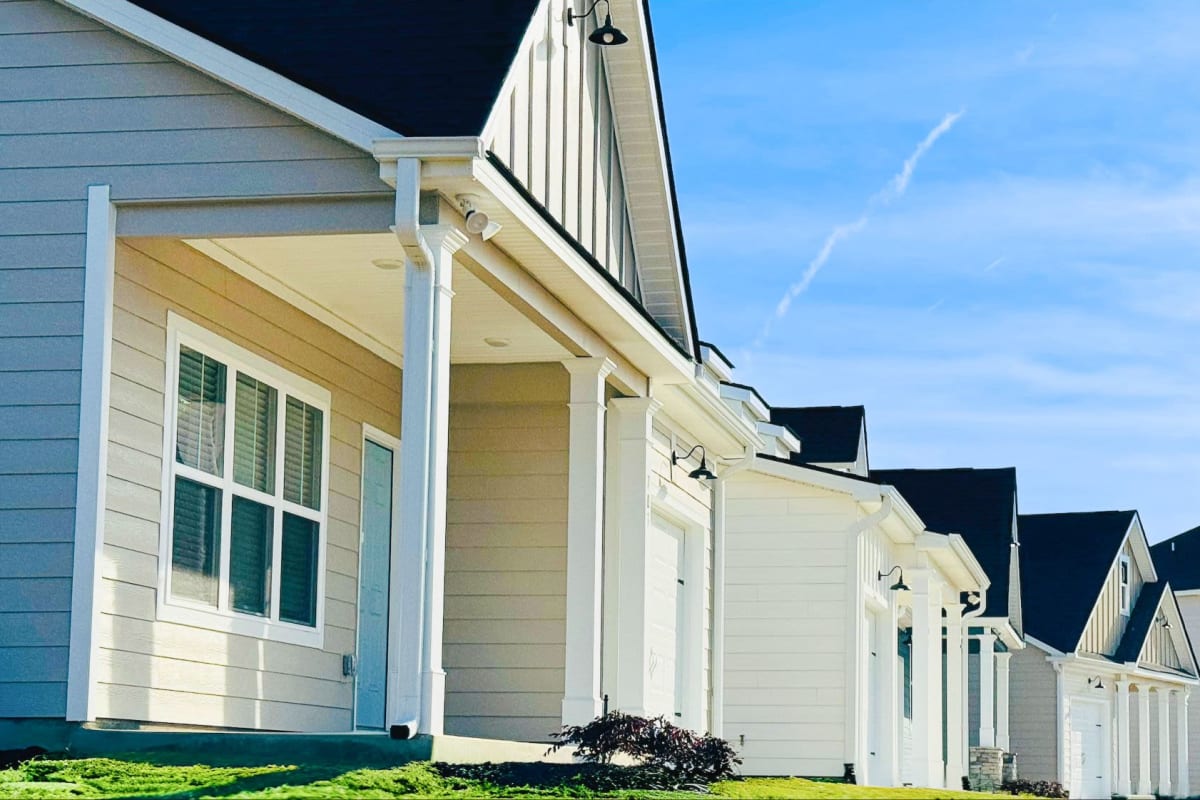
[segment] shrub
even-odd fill
[[[536,790],[557,790],[565,795],[582,794],[603,794],[642,790],[664,790],[672,787],[671,779],[661,770],[646,766],[631,767],[600,763],[570,764],[506,762],[502,763],[465,764],[438,763],[433,765],[444,778],[483,787],[494,787],[501,790],[525,788]]]
[[[626,755],[649,769],[661,771],[669,785],[698,784],[706,785],[730,777],[741,760],[727,741],[707,734],[701,735],[672,724],[663,717],[644,718],[613,711],[583,726],[566,726],[554,736],[555,741],[549,752],[573,745],[579,757],[593,763],[610,764],[616,755]]]
[[[1048,798],[1069,798],[1069,793],[1059,782],[1050,781],[1010,780],[1003,783],[1000,790],[1013,795],[1025,794]]]

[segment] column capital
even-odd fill
[[[421,234],[431,248],[441,250],[444,254],[452,255],[460,250],[469,240],[468,234],[453,225],[437,224],[439,225],[425,225],[421,227]]]
[[[946,614],[946,618],[948,622],[961,623],[962,619],[962,614],[966,605],[956,602],[942,604]]]
[[[998,651],[993,654],[997,661],[998,666],[1007,667],[1012,654],[1010,651]]]
[[[570,375],[570,403],[604,404],[604,380],[615,370],[616,365],[605,357],[581,357],[563,360],[561,363]]]

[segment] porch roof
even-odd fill
[[[1157,613],[1167,585],[1167,581],[1158,581],[1144,586],[1132,610],[1128,624],[1114,656],[1115,660],[1122,663],[1134,662],[1138,660],[1147,637]]]
[[[136,5],[406,136],[480,135],[540,0],[440,0],[422,3],[366,0],[257,0],[237,4],[224,0],[131,0]]]
[[[1019,616],[1019,609],[1009,609],[1014,514],[1016,507],[1016,474],[1013,468],[994,469],[917,469],[871,470],[870,479],[896,487],[932,531],[961,534],[984,569],[991,582],[987,597],[987,616],[992,617],[1008,617],[1015,613]],[[1019,630],[1022,622],[1018,618],[1013,624]]]

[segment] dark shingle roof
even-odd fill
[[[820,407],[771,408],[771,423],[788,427],[801,441],[801,452],[791,456],[792,462],[801,464],[822,463],[851,463],[857,459],[865,421],[865,410],[863,406],[828,406]]]
[[[1136,516],[1135,510],[1076,513],[1021,515],[1019,519],[1020,541],[1020,563],[1022,574],[1025,629],[1029,635],[1065,653],[1075,650],[1125,536]]]
[[[1160,580],[1156,582],[1145,584],[1131,613],[1125,631],[1113,659],[1119,663],[1137,662],[1144,643],[1155,617],[1168,582]]]
[[[535,0],[252,0],[132,0],[136,5],[293,81],[406,136],[480,135],[538,4]]]
[[[987,594],[986,614],[990,617],[1020,617],[1020,610],[1009,608],[1010,577],[1013,555],[1012,540],[1017,491],[1015,468],[992,469],[925,469],[871,470],[872,479],[896,487],[932,532],[961,534],[991,581]],[[1019,632],[1022,628],[1022,619],[1012,618],[1013,624]]]
[[[1181,591],[1200,589],[1200,526],[1152,546],[1151,551],[1156,570],[1162,579],[1170,581],[1174,590]]]

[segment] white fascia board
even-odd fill
[[[999,639],[1005,643],[1010,650],[1019,650],[1025,647],[1024,639],[1014,630],[1008,617],[989,616],[985,615],[971,619],[971,627],[977,627],[990,628],[994,630]]]
[[[1149,548],[1148,541],[1140,520],[1140,515],[1135,512],[1133,521],[1125,538],[1133,543],[1132,549],[1145,582],[1156,582],[1158,577]]]
[[[770,420],[770,412],[766,405],[753,391],[726,383],[721,383],[720,397],[725,400],[743,404],[750,412],[756,422]]]
[[[415,159],[425,162],[462,162],[469,167],[473,161],[487,158],[483,138],[471,136],[435,137],[380,138],[372,141],[371,152],[380,164],[380,178],[393,188],[396,184],[396,161],[403,159]]]
[[[796,436],[789,429],[782,425],[778,425],[764,421],[757,422],[757,429],[762,435],[776,439],[780,445],[790,452],[799,452],[800,448],[800,443]]]
[[[1027,634],[1025,638],[1027,643],[1046,653],[1050,656],[1058,658],[1065,656],[1063,652],[1043,642],[1038,639]]]
[[[719,382],[725,382],[732,381],[734,366],[713,347],[707,344],[702,344],[700,348],[701,360],[704,366],[710,370]]]
[[[1187,597],[1200,597],[1200,589],[1190,589],[1188,590],[1175,590],[1174,593],[1176,598]]]
[[[957,583],[955,587],[958,591],[985,591],[990,583],[978,562],[961,537],[955,534],[943,534],[926,531],[917,538],[916,545],[917,550],[928,554],[937,561],[947,576],[953,575]]]
[[[851,478],[810,469],[802,465],[788,463],[757,457],[749,470],[781,479],[804,484],[848,495],[860,502],[877,502],[881,500],[880,486]]]
[[[721,433],[728,437],[739,458],[744,452],[744,448],[748,446],[757,449],[763,446],[763,440],[757,430],[743,418],[738,415],[722,401],[705,385],[693,381],[688,383],[672,386],[690,407],[692,419],[702,419],[712,426],[711,433]],[[696,430],[688,430],[694,436],[702,432]],[[685,427],[694,429],[694,425]]]
[[[894,513],[903,523],[910,533],[914,542],[927,529],[924,522],[903,496],[895,487],[888,485],[880,485],[879,490],[880,494],[891,498]]]
[[[62,5],[87,16],[138,41],[369,153],[375,140],[383,138],[399,138],[400,134],[278,74],[137,6],[127,0],[56,0]]]

